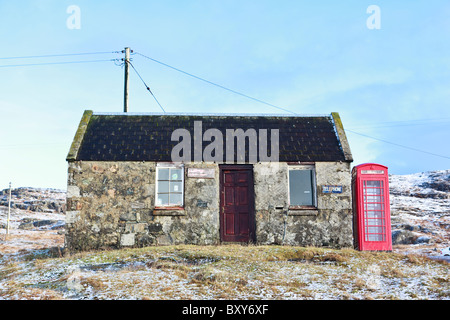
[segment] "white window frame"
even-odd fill
[[[314,164],[306,164],[302,165],[290,165],[288,166],[287,177],[288,199],[289,207],[292,208],[306,208],[304,209],[313,208],[317,208],[318,195],[317,192],[316,173],[316,169]],[[291,200],[290,179],[290,171],[294,171],[292,170],[308,170],[312,171],[312,186],[311,186],[314,194],[313,199],[313,204],[311,205],[299,205],[291,204]]]
[[[157,163],[156,165],[155,186],[155,207],[158,208],[180,208],[178,207],[184,208],[184,183],[185,169],[183,164],[165,163]],[[181,201],[182,199],[181,205],[176,205],[170,204],[170,200],[168,204],[157,204],[159,191],[158,189],[159,173],[159,169],[181,169],[182,173],[181,174]],[[170,183],[169,185],[169,200],[170,198]]]

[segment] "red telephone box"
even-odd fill
[[[354,243],[355,249],[363,251],[392,251],[392,241],[390,216],[389,185],[388,168],[382,165],[371,163],[366,163],[354,167],[352,171],[353,214],[353,221]]]

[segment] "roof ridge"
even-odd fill
[[[152,112],[116,112],[94,112],[93,115],[98,116],[206,116],[229,117],[238,117],[236,116],[245,117],[326,117],[330,118],[330,114],[279,114],[245,113],[194,113],[172,112],[168,113]]]

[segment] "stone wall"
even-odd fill
[[[341,162],[315,162],[315,168],[317,191],[317,209],[290,210],[288,203],[288,167],[287,163],[259,164],[254,165],[255,179],[256,238],[259,243],[270,244],[279,244],[313,246],[351,247],[353,243],[352,229],[351,188],[350,164]],[[342,193],[322,193],[323,185],[338,185],[343,187]]]
[[[66,222],[67,226],[66,245],[70,250],[78,250],[95,249],[106,247],[140,246],[178,244],[213,244],[219,242],[219,193],[217,188],[218,174],[218,165],[200,165],[214,168],[216,173],[216,179],[185,179],[185,187],[186,193],[184,210],[155,210],[155,172],[156,164],[152,162],[80,162],[69,162]],[[199,167],[195,163],[185,167]]]
[[[69,163],[66,214],[66,247],[72,251],[116,247],[179,244],[220,244],[219,204],[219,168],[218,164],[190,163],[185,165],[185,205],[183,210],[155,210],[155,176],[156,164],[152,162],[100,162],[74,161]],[[325,246],[352,246],[351,186],[350,163],[316,163],[316,175],[318,195],[318,210],[289,210],[288,205],[287,163],[276,164],[264,163],[254,165],[256,229],[256,241],[260,244],[279,244]],[[187,178],[187,168],[214,168],[215,179]],[[320,186],[333,184],[343,185],[342,194],[320,194]]]

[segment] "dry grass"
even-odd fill
[[[418,256],[408,256],[387,252],[360,252],[350,249],[335,250],[327,248],[306,247],[237,245],[207,246],[177,246],[155,247],[77,253],[60,257],[58,250],[37,251],[33,253],[24,253],[19,261],[4,258],[0,267],[0,295],[6,299],[24,298],[61,299],[67,298],[108,299],[390,299],[420,299],[432,297],[443,299],[449,299],[447,265]],[[421,291],[416,293],[413,281],[417,283]],[[430,267],[437,273],[429,276]],[[30,279],[29,274],[35,275],[35,280]]]

